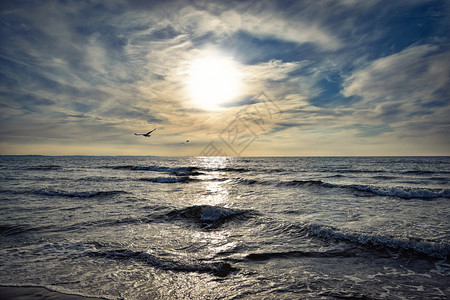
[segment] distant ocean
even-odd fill
[[[113,299],[403,299],[450,299],[450,157],[285,157],[281,158],[147,157],[90,157],[2,156],[0,160],[0,285],[44,287],[59,292]]]

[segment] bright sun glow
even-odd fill
[[[216,56],[206,56],[193,61],[189,71],[189,88],[192,99],[196,105],[204,109],[213,110],[218,109],[221,104],[230,100],[237,96],[240,85],[241,77],[235,63],[231,58]]]

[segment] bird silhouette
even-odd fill
[[[133,133],[136,135],[141,135],[145,137],[150,137],[152,132],[153,132],[157,129],[156,128],[146,133],[141,133],[143,134],[139,133]]]

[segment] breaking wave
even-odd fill
[[[376,195],[383,196],[387,196],[396,198],[409,199],[417,198],[422,199],[449,198],[450,198],[450,189],[430,189],[420,188],[398,187],[381,187],[366,185],[351,185],[345,186],[341,186],[345,188],[350,188],[358,191],[370,193]],[[336,186],[340,187],[339,185]]]
[[[196,206],[185,207],[187,208],[177,209],[173,210],[164,216],[170,220],[182,220],[192,222],[202,227],[207,228],[215,228],[220,226],[226,222],[233,220],[242,220],[247,218],[251,216],[253,212],[246,210],[234,209],[217,206],[203,205],[194,205]]]
[[[422,188],[400,187],[385,187],[369,185],[363,185],[353,184],[349,185],[341,184],[335,184],[324,182],[320,180],[293,180],[291,181],[286,181],[277,183],[276,186],[297,186],[301,187],[316,186],[327,188],[344,189],[365,193],[366,195],[381,196],[385,196],[404,199],[428,199],[428,200],[440,198],[450,198],[450,189],[430,189]]]
[[[450,244],[446,243],[438,243],[417,239],[410,238],[408,239],[402,239],[385,236],[375,236],[356,233],[345,233],[330,227],[311,224],[306,229],[309,234],[321,238],[330,239],[354,243],[362,245],[383,248],[400,251],[402,250],[411,251],[421,254],[424,254],[431,257],[446,259],[450,252]]]

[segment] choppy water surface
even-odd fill
[[[211,158],[111,157],[11,157],[0,157],[0,285],[41,286],[57,291],[115,299],[325,299],[348,298],[388,299],[447,299],[450,295],[450,161],[450,157],[286,158]]]

